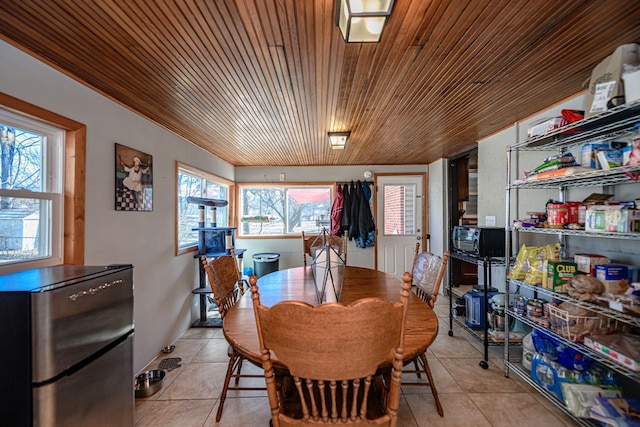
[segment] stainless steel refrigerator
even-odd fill
[[[132,426],[134,422],[133,338],[134,334],[133,307],[133,267],[129,265],[106,266],[61,266],[36,269],[0,276],[0,425],[15,426]]]

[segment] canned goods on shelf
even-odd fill
[[[531,319],[534,318],[542,317],[544,313],[543,307],[544,303],[542,300],[534,299],[527,302],[527,317]]]

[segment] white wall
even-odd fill
[[[448,215],[446,202],[447,198],[447,179],[445,166],[446,162],[443,158],[437,161],[429,164],[428,187],[429,227],[431,236],[430,243],[430,251],[440,256],[448,249],[447,240],[448,236],[447,215]]]
[[[139,371],[158,354],[161,348],[171,343],[185,331],[197,316],[197,302],[191,291],[195,285],[196,262],[191,254],[174,257],[175,197],[175,162],[180,161],[210,172],[230,180],[234,180],[234,167],[170,133],[0,40],[0,91],[79,122],[87,125],[86,200],[85,223],[85,265],[102,265],[114,263],[129,263],[134,265],[135,304],[135,320],[134,371]],[[115,142],[140,150],[153,156],[153,212],[124,212],[114,210],[114,146]]]
[[[515,125],[479,141],[478,146],[478,217],[479,225],[485,225],[485,216],[496,216],[496,226],[505,227],[506,217],[506,209],[505,202],[506,198],[507,146],[516,143]],[[512,192],[512,205],[522,217],[526,211],[544,211],[544,206],[547,200],[552,199],[558,200],[558,190],[532,190],[525,193]],[[526,139],[527,129],[533,125],[545,119],[560,116],[562,109],[582,109],[583,96],[579,96],[518,122],[520,140]],[[511,179],[522,178],[525,170],[531,170],[540,164],[545,157],[557,154],[557,151],[537,151],[533,152],[521,152],[519,163],[512,162],[512,174]],[[574,156],[579,159],[579,153],[573,152]]]

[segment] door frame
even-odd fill
[[[405,176],[418,177],[422,177],[422,192],[420,205],[422,210],[422,221],[421,228],[422,232],[421,237],[421,242],[425,243],[429,242],[430,231],[428,230],[429,218],[429,211],[427,203],[428,194],[427,179],[427,172],[408,172],[406,173],[375,173],[374,176],[373,203],[374,209],[374,222],[376,225],[375,233],[376,237],[374,247],[374,269],[378,270],[378,235],[380,228],[377,216],[378,208],[378,177],[400,177]]]
[[[478,153],[478,147],[476,143],[473,147],[446,159],[446,185],[448,189],[446,196],[446,200],[447,212],[445,220],[446,224],[446,239],[445,246],[447,251],[451,251],[452,243],[452,235],[454,226],[458,225],[460,217],[458,204],[459,200],[458,193],[458,171],[455,162],[474,153]],[[449,289],[460,284],[460,283],[465,276],[462,270],[470,265],[453,257],[448,264],[449,274]]]

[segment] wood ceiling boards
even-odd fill
[[[380,44],[345,44],[334,20],[335,6],[332,0],[138,0],[118,1],[98,0],[0,1],[0,33],[3,38],[69,75],[219,157],[237,166],[424,164],[471,148],[477,140],[580,91],[592,68],[621,44],[640,41],[640,1],[627,0],[456,0],[397,0]],[[351,131],[346,150],[330,150],[327,131]]]

